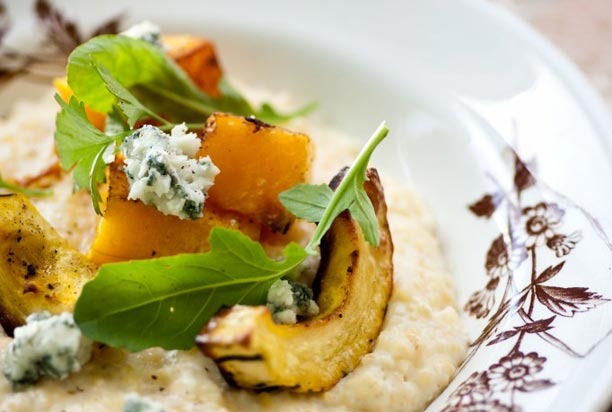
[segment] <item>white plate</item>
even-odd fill
[[[306,101],[314,99],[321,103],[319,116],[351,134],[363,137],[383,119],[388,120],[393,136],[375,159],[389,171],[412,181],[436,215],[448,265],[454,275],[459,302],[465,306],[466,328],[475,344],[454,380],[428,410],[463,411],[602,411],[610,401],[612,382],[612,256],[610,209],[612,205],[612,127],[605,107],[575,68],[543,39],[503,10],[484,2],[465,0],[356,1],[336,2],[313,0],[298,3],[278,0],[173,2],[135,1],[120,6],[102,2],[56,1],[87,28],[120,11],[131,21],[151,19],[170,31],[196,32],[216,39],[226,70],[242,80],[275,90],[288,90]],[[36,24],[22,19],[16,36],[31,38]],[[11,13],[22,16],[29,12],[29,2],[12,3]],[[479,217],[467,207],[484,198],[474,209],[480,214],[492,212],[492,203],[500,203],[492,217]],[[2,106],[7,107],[11,100],[2,98]],[[509,254],[509,269],[502,260]],[[547,225],[541,236],[533,234]]]

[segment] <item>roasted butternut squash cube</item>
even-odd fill
[[[106,115],[102,113],[96,111],[92,109],[85,105],[85,111],[88,119],[90,123],[100,130],[104,132],[106,121]],[[53,84],[58,93],[63,100],[68,103],[71,97],[74,93],[68,84],[65,76],[61,78],[56,78],[53,80]]]
[[[292,220],[292,216],[279,201],[278,196],[281,192],[307,180],[313,156],[312,143],[307,135],[272,126],[252,118],[246,118],[223,113],[215,113],[209,117],[199,155],[203,156],[208,155],[220,170],[214,185],[209,192],[209,200],[224,209],[235,211],[254,218],[276,230],[284,231]]]
[[[11,335],[15,328],[25,323],[25,318],[34,312],[47,311],[56,314],[66,311],[72,311],[84,283],[94,277],[96,269],[81,253],[69,245],[39,213],[26,197],[18,194],[0,195],[0,284],[2,288],[0,294],[0,323],[7,334]]]
[[[371,169],[364,187],[373,204],[380,228],[380,244],[376,248],[366,241],[360,227],[346,210],[337,217],[321,242],[321,263],[314,286],[318,293],[316,299],[320,311],[317,316],[292,325],[275,324],[267,306],[247,306],[237,305],[222,311],[209,321],[195,341],[203,352],[213,359],[228,382],[235,386],[257,390],[284,389],[297,392],[318,392],[330,389],[344,376],[353,370],[373,347],[382,327],[393,284],[393,245],[386,215],[387,210],[381,183],[375,170]]]
[[[260,225],[247,217],[234,212],[224,211],[207,202],[205,205],[202,218],[195,220],[182,220],[177,217],[165,215],[153,207],[139,201],[127,200],[129,185],[122,168],[123,160],[118,160],[109,166],[108,179],[109,187],[104,216],[100,221],[94,241],[88,255],[89,259],[98,264],[136,259],[166,256],[182,253],[192,253],[203,252],[209,249],[208,239],[211,229],[217,226],[239,230],[255,240],[259,240]]]
[[[217,58],[214,45],[208,40],[200,37],[188,35],[163,35],[161,40],[166,49],[169,56],[181,67],[200,89],[209,95],[214,97],[219,96],[219,85],[222,75],[222,70]]]

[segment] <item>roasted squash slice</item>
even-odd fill
[[[125,173],[121,170],[123,161],[120,159],[111,164],[108,170],[108,182],[109,186],[104,215],[99,224],[88,258],[98,264],[136,259],[167,256],[183,253],[205,252],[209,248],[208,239],[211,228],[218,226],[240,230],[254,240],[258,240],[261,226],[247,217],[234,212],[220,210],[209,202],[205,204],[202,218],[195,220],[182,220],[177,217],[165,215],[153,207],[138,201],[128,200],[129,185]]]
[[[70,246],[40,214],[24,196],[16,194],[0,195],[0,323],[7,334],[12,335],[13,329],[25,323],[25,318],[33,312],[46,311],[53,313],[59,313],[72,310],[83,284],[95,275],[96,269],[80,252]]]
[[[223,209],[235,211],[254,218],[276,230],[284,231],[292,220],[292,215],[288,213],[278,199],[279,193],[307,180],[313,156],[313,149],[309,137],[304,134],[296,133],[252,119],[223,113],[215,113],[208,118],[202,146],[199,153],[200,157],[208,154],[220,171],[215,180],[215,184],[209,191],[210,200]]]
[[[393,246],[387,222],[383,190],[376,172],[371,169],[366,188],[375,208],[380,227],[380,245],[376,248],[367,243],[357,223],[345,212],[336,219],[321,244],[321,264],[318,275],[317,300],[321,313],[312,319],[292,325],[275,324],[266,306],[237,306],[227,309],[211,319],[197,338],[197,342],[203,353],[215,360],[226,380],[236,386],[258,390],[285,389],[297,392],[314,392],[328,390],[358,365],[362,357],[371,350],[382,326],[392,287],[393,268],[392,259]]]
[[[199,88],[211,96],[215,97],[219,96],[219,83],[222,77],[222,70],[216,55],[215,47],[208,39],[190,35],[163,35],[161,38],[162,43],[165,47],[168,55],[180,66]]]

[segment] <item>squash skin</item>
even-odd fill
[[[161,42],[166,49],[166,53],[179,65],[199,88],[210,96],[217,97],[220,95],[219,86],[223,73],[213,43],[206,39],[201,37],[189,35],[162,35]]]
[[[203,217],[196,220],[182,220],[178,217],[165,215],[153,207],[138,201],[128,200],[129,184],[122,169],[123,159],[118,159],[109,166],[107,180],[109,185],[104,215],[98,226],[95,237],[87,257],[97,264],[174,255],[181,253],[194,253],[203,252],[209,249],[208,237],[213,227],[218,226],[239,230],[254,240],[258,240],[261,226],[250,219],[237,213],[220,210],[207,201],[204,206]]]
[[[307,180],[313,157],[313,147],[308,136],[264,123],[258,120],[224,113],[214,113],[208,119],[202,146],[197,156],[208,155],[221,171],[215,178],[215,184],[209,191],[209,199],[220,208],[237,212],[251,217],[268,226],[274,231],[285,231],[293,220],[293,217],[278,200],[278,196],[281,192]]]
[[[221,312],[208,322],[196,341],[203,353],[215,361],[226,380],[232,385],[257,390],[285,389],[295,392],[318,392],[328,390],[358,365],[364,355],[372,350],[382,326],[393,283],[392,241],[386,217],[386,208],[382,187],[375,171],[370,170],[366,190],[374,205],[380,226],[381,241],[378,248],[366,243],[358,224],[344,211],[334,222],[321,244],[321,263],[315,287],[318,291],[317,302],[320,308],[320,315],[293,325],[275,325],[267,306],[235,306]]]
[[[70,246],[38,212],[26,197],[18,194],[0,195],[0,282],[2,289],[0,296],[0,323],[7,334],[11,336],[15,328],[24,324],[27,316],[34,312],[47,311],[56,314],[66,311],[72,311],[84,283],[94,277],[97,269],[79,252]]]

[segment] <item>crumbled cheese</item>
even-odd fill
[[[143,21],[132,26],[119,34],[133,38],[140,39],[159,47],[162,47],[160,39],[161,33],[160,27],[148,21]]]
[[[148,205],[153,205],[164,214],[177,216],[182,219],[195,219],[201,217],[207,192],[214,183],[214,178],[220,172],[208,156],[197,159],[193,159],[202,143],[195,133],[188,133],[186,125],[182,124],[174,127],[169,135],[156,127],[148,125],[141,127],[123,141],[120,150],[125,156],[125,171],[130,187],[128,199],[139,200]]]
[[[307,285],[289,280],[278,280],[272,284],[268,292],[267,299],[267,305],[272,313],[273,319],[276,323],[285,324],[296,324],[298,316],[305,317],[310,317],[319,314],[319,307],[313,299],[313,292]]]
[[[59,315],[52,316],[48,311],[29,315],[26,320],[26,325],[16,328],[14,332],[14,339],[9,346],[5,355],[3,371],[5,377],[15,385],[34,383],[43,375],[59,379],[64,379],[71,373],[78,371],[91,357],[92,343],[89,339],[83,336],[74,321],[72,314],[65,312]]]
[[[141,397],[135,393],[131,393],[126,396],[124,405],[123,412],[166,412],[162,405],[145,398]]]

